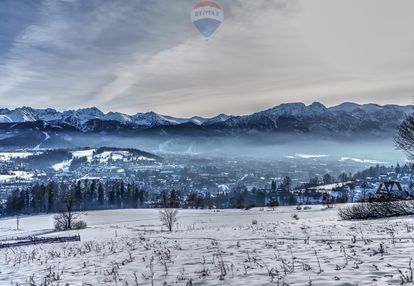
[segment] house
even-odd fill
[[[394,195],[397,194],[402,194],[404,193],[400,183],[399,181],[395,181],[389,180],[391,181],[386,181],[381,183],[378,188],[376,192],[377,195],[388,196]]]

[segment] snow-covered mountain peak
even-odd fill
[[[0,122],[32,122],[37,120],[37,118],[35,114],[32,109],[25,107],[21,107],[23,108],[17,108],[8,112],[5,109],[5,114],[2,114],[0,118]]]
[[[204,125],[212,125],[218,123],[224,122],[231,118],[232,117],[223,113],[216,116],[206,120],[201,124]]]
[[[345,102],[340,104],[339,105],[328,108],[332,111],[336,111],[351,112],[357,109],[361,108],[361,105],[355,103],[349,102]]]
[[[318,102],[313,102],[312,104],[308,106],[309,110],[310,110],[316,113],[322,113],[329,112],[329,109],[325,106],[322,104]]]
[[[28,107],[17,108],[13,110],[5,109],[0,109],[0,123],[14,123],[42,121],[52,126],[65,129],[68,125],[84,132],[97,131],[110,131],[114,129],[120,130],[124,128],[130,129],[145,129],[159,127],[179,126],[182,130],[191,124],[208,128],[224,130],[245,130],[249,131],[260,130],[300,130],[300,132],[312,132],[316,129],[323,133],[327,130],[338,132],[345,128],[356,129],[363,129],[368,126],[372,126],[379,130],[382,128],[389,129],[395,128],[406,116],[414,113],[412,106],[387,105],[381,106],[377,104],[359,104],[347,102],[328,108],[317,101],[309,105],[302,103],[291,103],[281,104],[270,109],[243,116],[232,116],[221,114],[208,119],[196,116],[189,118],[180,118],[159,114],[155,112],[138,113],[132,116],[117,112],[104,113],[95,107],[61,112],[50,108],[46,109],[35,109]]]
[[[138,125],[144,127],[150,127],[165,126],[176,125],[178,124],[175,120],[169,119],[165,117],[154,112],[149,112],[145,113],[138,113],[132,117],[133,122]]]
[[[269,116],[276,118],[281,116],[288,117],[305,117],[318,115],[330,112],[325,106],[318,102],[315,102],[308,106],[303,103],[288,103],[279,105],[272,108],[263,112]]]
[[[192,117],[187,121],[189,121],[197,125],[201,125],[208,119],[198,116],[194,116]]]
[[[299,102],[295,103],[284,103],[276,106],[270,109],[271,110],[283,110],[287,112],[294,112],[300,110],[301,110],[307,106],[303,103]]]
[[[95,107],[92,107],[88,108],[83,108],[72,111],[72,113],[74,113],[80,116],[93,117],[99,118],[104,116],[105,115],[102,111]]]
[[[116,112],[109,112],[102,118],[105,120],[112,121],[116,121],[124,124],[128,124],[132,122],[132,117],[128,115],[122,113]]]

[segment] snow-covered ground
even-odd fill
[[[34,174],[30,172],[22,171],[12,171],[8,174],[0,174],[0,183],[8,182],[13,181],[29,181],[33,178]]]
[[[93,155],[96,150],[97,149],[88,149],[84,150],[80,150],[72,152],[73,157],[76,158],[86,157],[88,162],[91,162],[93,158]]]
[[[72,162],[72,158],[71,160],[67,160],[56,164],[52,166],[53,170],[58,171],[68,171],[70,166]]]
[[[10,159],[22,158],[26,158],[31,155],[33,155],[33,153],[31,152],[22,151],[20,152],[0,152],[0,162],[6,162],[12,160]]]
[[[280,207],[275,209],[231,210],[181,210],[173,233],[168,233],[160,225],[157,210],[119,210],[88,212],[83,215],[88,224],[88,229],[75,232],[46,234],[54,236],[80,233],[82,241],[77,243],[32,246],[0,250],[0,285],[397,285],[401,283],[401,275],[408,273],[409,261],[414,252],[414,218],[410,217],[382,220],[360,221],[356,222],[342,221],[337,218],[337,209],[322,210],[322,206],[314,206],[309,210],[298,211],[293,207]],[[51,215],[34,216],[20,219],[20,231],[15,230],[16,219],[0,220],[0,239],[46,232],[52,227]],[[298,219],[293,218],[292,214],[298,214]]]

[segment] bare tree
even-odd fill
[[[62,201],[61,212],[54,216],[54,225],[56,230],[61,231],[75,229],[79,229],[86,228],[86,223],[80,219],[79,214],[74,211],[76,203],[75,196],[71,193],[68,192],[64,194]]]
[[[165,208],[161,210],[160,209],[159,216],[160,214],[160,219],[163,225],[167,227],[171,233],[174,223],[178,222],[177,221],[178,211],[177,209],[169,208]]]
[[[408,159],[413,160],[414,160],[414,115],[407,117],[402,123],[399,128],[397,137],[396,137],[395,141],[397,148],[403,151],[407,154]]]

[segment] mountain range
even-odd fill
[[[255,134],[279,134],[283,133],[296,134],[306,134],[331,137],[378,136],[394,134],[400,124],[405,118],[413,113],[413,106],[366,104],[359,104],[347,102],[333,107],[327,107],[320,103],[316,102],[309,105],[302,103],[292,103],[282,104],[266,110],[247,115],[236,116],[223,114],[210,118],[196,116],[189,118],[179,118],[160,114],[152,112],[129,115],[117,112],[104,113],[95,107],[60,112],[54,109],[36,109],[29,107],[24,107],[13,109],[0,109],[0,147],[8,142],[10,136],[27,132],[36,133],[38,137],[45,139],[38,133],[47,134],[47,140],[57,134],[61,135],[67,132],[85,134],[114,133],[137,134],[174,135],[200,135],[239,136]]]

